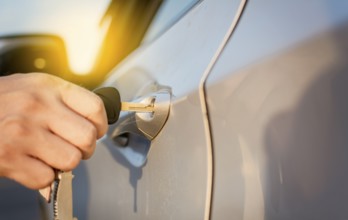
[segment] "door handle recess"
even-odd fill
[[[121,112],[118,121],[114,124],[109,126],[109,130],[104,141],[107,145],[116,147],[119,151],[133,166],[138,167],[142,166],[145,164],[152,140],[158,135],[164,126],[169,116],[171,96],[169,89],[163,89],[143,97],[133,101],[146,104],[150,104],[154,106],[154,112]]]

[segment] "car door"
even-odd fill
[[[74,207],[76,215],[81,219],[209,219],[211,201],[212,179],[212,152],[206,115],[204,109],[205,100],[202,96],[202,79],[206,71],[215,60],[215,56],[235,18],[242,2],[237,0],[224,0],[217,2],[213,0],[196,1],[185,15],[178,19],[173,26],[159,36],[142,45],[110,73],[106,81],[102,86],[110,86],[119,89],[123,101],[145,101],[154,97],[155,105],[161,104],[160,100],[163,95],[169,111],[164,113],[165,119],[159,129],[151,135],[146,135],[148,131],[140,128],[136,123],[140,121],[146,123],[155,119],[145,113],[122,113],[120,123],[109,127],[108,135],[98,142],[95,154],[91,159],[81,164],[75,172],[74,189]],[[166,10],[172,10],[186,1],[169,1],[173,7]]]
[[[348,78],[347,53],[348,7],[347,2],[322,0],[318,1],[265,1],[261,0],[248,2],[237,28],[231,35],[228,43],[210,74],[206,83],[207,99],[214,146],[214,185],[212,219],[343,219],[347,218],[347,157],[347,88]]]

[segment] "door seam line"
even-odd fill
[[[239,21],[246,4],[247,0],[241,0],[241,1],[238,7],[237,12],[231,24],[222,41],[211,60],[203,74],[199,84],[199,96],[201,107],[204,126],[204,129],[207,146],[207,174],[208,172],[207,179],[206,200],[205,205],[204,220],[211,220],[211,215],[213,194],[214,168],[213,139],[212,135],[207,101],[206,88],[206,82],[215,65],[225,48],[227,43],[231,37]]]

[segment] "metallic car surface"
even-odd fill
[[[347,200],[345,187],[347,180],[346,150],[347,140],[347,102],[345,98],[348,68],[345,59],[347,55],[347,35],[348,7],[345,1],[312,0],[308,1],[248,1],[245,7],[243,1],[224,0],[218,1],[206,0],[199,3],[168,31],[151,43],[141,47],[111,73],[104,85],[119,87],[123,99],[129,101],[137,99],[165,87],[172,91],[170,115],[163,129],[151,143],[146,165],[137,168],[120,153],[120,146],[108,136],[99,142],[95,156],[89,161],[82,164],[76,173],[75,190],[75,209],[85,219],[317,219],[345,219],[348,214],[345,207]],[[141,143],[141,137],[128,143]],[[244,8],[240,20],[237,12]],[[208,111],[205,115],[205,101]],[[205,74],[209,77],[204,81]]]
[[[163,129],[152,142],[146,165],[140,168],[132,166],[119,152],[117,144],[110,137],[106,137],[98,143],[95,155],[75,172],[76,176],[74,188],[76,213],[86,219],[209,219],[211,180],[211,144],[206,142],[204,122],[205,117],[202,113],[199,91],[199,82],[208,65],[213,58],[234,18],[240,2],[229,0],[219,4],[211,0],[205,0],[196,5],[179,21],[170,29],[153,42],[139,49],[111,73],[104,86],[114,86],[120,90],[121,96],[125,101],[130,101],[157,91],[161,87],[170,88],[172,95],[172,102],[169,117]],[[142,140],[129,140],[135,142]]]
[[[212,210],[212,219],[345,219],[348,215],[346,207],[347,199],[347,131],[347,98],[348,68],[347,63],[348,3],[343,1],[249,1],[241,19],[207,81],[207,93],[210,119],[213,136],[214,156],[214,184]]]

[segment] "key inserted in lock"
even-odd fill
[[[147,104],[143,103],[123,102],[121,102],[120,94],[119,94],[118,90],[112,87],[104,87],[98,89],[94,91],[102,100],[104,104],[106,110],[108,121],[109,124],[113,124],[117,121],[119,117],[120,111],[124,111],[145,112],[154,112],[154,106],[152,102]]]
[[[136,104],[143,105],[140,110],[128,112],[121,112],[119,118],[115,124],[109,126],[109,129],[106,136],[102,140],[103,143],[111,149],[115,149],[131,164],[135,167],[142,167],[146,162],[152,140],[158,135],[164,126],[168,118],[170,110],[170,106],[171,94],[169,88],[162,88],[157,91],[143,96],[133,101],[131,105]],[[145,109],[148,110],[149,108],[154,111],[147,112],[141,110]],[[149,107],[142,108],[144,106],[151,106]]]

